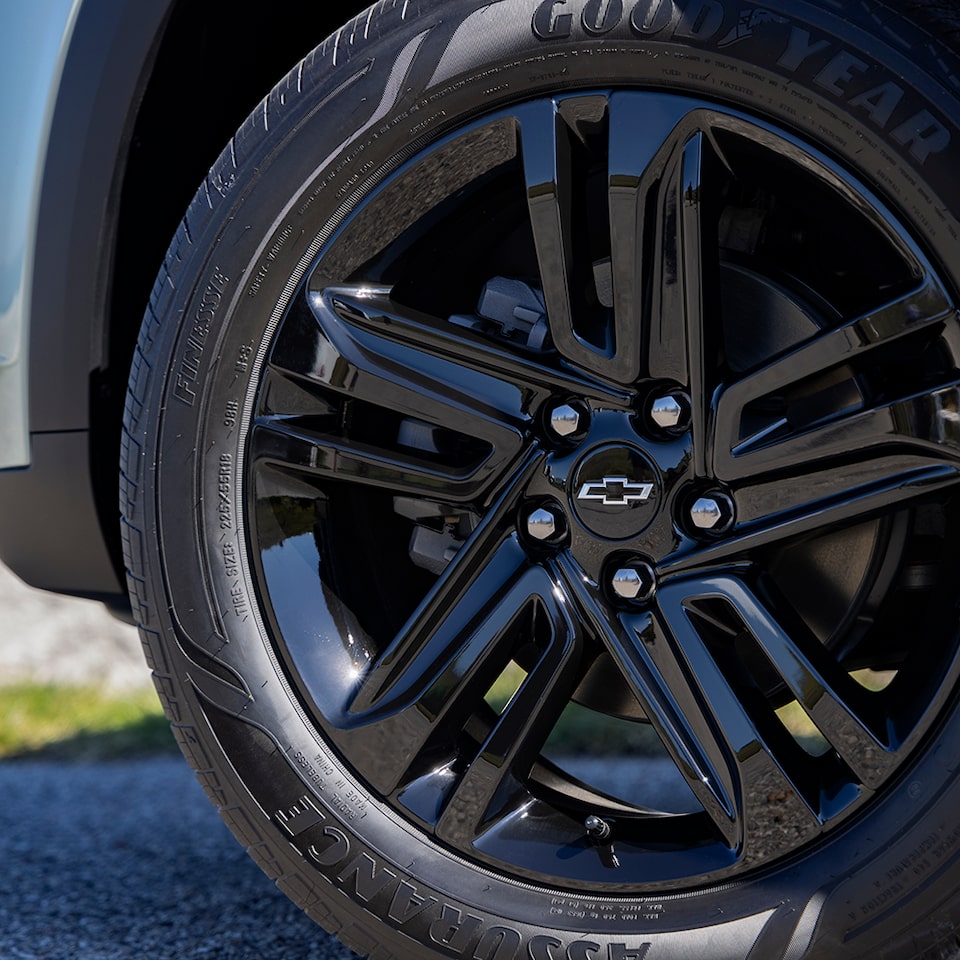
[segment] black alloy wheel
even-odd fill
[[[957,680],[954,600],[937,587],[956,575],[955,518],[960,398],[951,335],[956,312],[934,269],[881,200],[816,150],[760,120],[682,96],[618,90],[535,100],[486,117],[418,153],[366,200],[325,246],[271,337],[245,467],[260,585],[285,665],[322,729],[363,784],[440,842],[476,862],[539,882],[593,888],[697,884],[735,874],[801,849],[860,809],[891,780],[927,730]],[[599,785],[577,775],[576,756],[549,760],[552,731],[577,703],[596,714],[593,752],[612,755]],[[643,766],[661,761],[621,751],[644,733],[622,727],[649,725],[688,789],[667,806],[644,791]],[[583,824],[593,816],[608,826],[600,843]]]

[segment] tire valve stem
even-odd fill
[[[596,815],[590,815],[585,819],[584,826],[588,837],[595,842],[600,843],[606,842],[611,836],[611,825]]]

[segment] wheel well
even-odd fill
[[[364,0],[339,0],[335,3],[258,4],[255,20],[237,16],[234,0],[176,0],[163,32],[132,128],[116,210],[116,239],[106,301],[105,364],[91,376],[91,466],[98,513],[114,565],[122,579],[123,562],[117,521],[116,492],[122,413],[128,373],[143,312],[167,247],[199,184],[227,142],[258,103],[299,59],[346,22],[367,8]]]

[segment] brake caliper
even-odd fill
[[[395,513],[415,522],[408,548],[411,561],[417,566],[439,576],[454,558],[479,521],[479,516],[452,505],[404,497],[395,497],[393,502]]]
[[[544,352],[552,348],[544,298],[541,291],[522,281],[497,276],[485,285],[479,299],[476,315],[455,315],[450,317],[450,322],[488,336],[495,336],[537,352]]]

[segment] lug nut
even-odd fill
[[[669,394],[655,398],[651,403],[650,414],[652,421],[660,428],[670,433],[682,433],[689,427],[690,415],[690,401],[686,394],[679,392],[674,392]]]
[[[586,424],[588,412],[584,406],[578,403],[565,403],[557,406],[551,410],[548,422],[551,430],[556,436],[566,439],[583,430]]]
[[[611,577],[611,585],[614,592],[617,596],[624,600],[641,603],[650,600],[656,591],[656,577],[651,565],[641,561],[637,561],[617,568]]]
[[[706,496],[698,498],[691,508],[690,515],[693,524],[697,529],[714,533],[723,533],[732,527],[735,515],[734,504],[730,497],[722,493],[712,493]]]
[[[545,542],[557,538],[564,530],[563,518],[558,511],[544,507],[539,507],[531,512],[527,517],[526,528],[529,535],[534,539]]]

